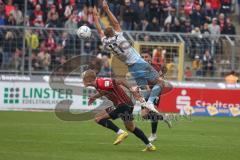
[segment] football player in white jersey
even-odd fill
[[[93,16],[95,25],[104,47],[104,49],[116,56],[124,63],[128,66],[128,69],[131,74],[134,78],[137,84],[141,89],[150,91],[148,92],[150,93],[145,93],[144,97],[147,97],[149,95],[148,101],[146,102],[142,99],[139,101],[143,103],[141,104],[150,110],[158,113],[157,109],[154,106],[154,102],[156,98],[158,98],[159,95],[161,91],[161,85],[162,81],[157,71],[150,65],[142,59],[140,55],[131,45],[125,38],[123,34],[122,30],[118,21],[111,11],[110,10],[108,5],[106,1],[104,0],[103,1],[102,6],[112,24],[112,27],[108,27],[103,31],[99,22],[98,12],[96,7],[94,7]],[[147,86],[148,86],[148,82],[150,82],[154,85],[152,89],[151,91]]]

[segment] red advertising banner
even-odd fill
[[[199,115],[222,116],[240,116],[240,90],[222,89],[212,89],[190,88],[174,88],[172,91],[166,94],[161,96],[160,101],[160,103],[158,107],[160,111],[165,112],[179,112],[182,106],[183,107],[188,106],[188,107],[192,107],[194,111],[193,114]]]

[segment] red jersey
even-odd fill
[[[119,106],[121,104],[127,104],[131,106],[133,106],[133,103],[129,96],[128,96],[122,88],[121,86],[117,85],[114,79],[106,78],[97,78],[96,81],[97,86],[96,88],[98,92],[103,92],[108,93],[103,96],[107,97],[110,101],[111,100],[115,106]]]

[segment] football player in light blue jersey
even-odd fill
[[[161,85],[162,81],[159,76],[158,72],[150,65],[142,59],[140,55],[131,45],[125,38],[123,35],[122,30],[118,21],[111,11],[110,10],[108,5],[106,1],[104,0],[103,1],[102,6],[104,10],[107,14],[112,24],[113,28],[112,27],[108,27],[103,31],[99,22],[98,12],[96,7],[94,7],[93,16],[95,25],[100,37],[104,47],[104,49],[108,51],[119,58],[120,60],[128,66],[128,69],[131,74],[134,78],[137,84],[140,88],[144,90],[148,90],[150,93],[146,93],[144,96],[150,95],[147,102],[146,103],[144,99],[138,100],[143,103],[141,104],[150,110],[158,113],[157,109],[154,106],[154,102],[156,98],[158,98],[159,95],[161,91]],[[151,91],[148,87],[148,82],[150,82],[154,85]]]

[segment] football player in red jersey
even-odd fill
[[[158,120],[163,120],[168,126],[170,129],[172,126],[171,122],[172,121],[168,120],[168,117],[160,114],[158,114],[148,110],[147,108],[143,107],[142,108],[142,116],[147,119],[150,119],[151,121],[151,126],[152,132],[149,138],[148,138],[150,142],[155,141],[157,138],[157,136],[156,131],[157,133]],[[152,63],[152,57],[151,53],[147,52],[143,52],[142,54],[141,52],[141,57],[147,62],[157,71],[158,71],[161,78],[164,79],[165,74],[167,71],[166,67],[155,63]],[[158,98],[159,99],[155,99],[154,104],[156,106],[158,106],[160,99]],[[147,89],[150,90],[152,89],[152,84],[150,83],[147,84],[149,85],[145,88],[149,88]],[[160,96],[162,92],[164,84],[161,84],[161,89]],[[147,95],[146,97],[148,97]]]
[[[141,129],[135,126],[133,119],[133,108],[134,104],[130,98],[125,92],[121,86],[123,86],[129,90],[137,100],[139,97],[135,90],[131,87],[129,85],[126,81],[122,80],[113,79],[107,78],[97,78],[96,73],[92,70],[88,70],[83,73],[83,82],[85,87],[92,86],[99,92],[89,98],[89,106],[98,98],[104,96],[113,102],[113,106],[106,109],[101,112],[95,116],[95,121],[102,126],[112,130],[118,134],[116,141],[115,140],[114,145],[120,144],[122,141],[128,137],[128,132],[124,131],[115,125],[110,119],[114,120],[118,118],[122,119],[127,130],[131,132],[145,143],[146,147],[143,151],[155,151],[156,147],[150,143],[148,139]]]

